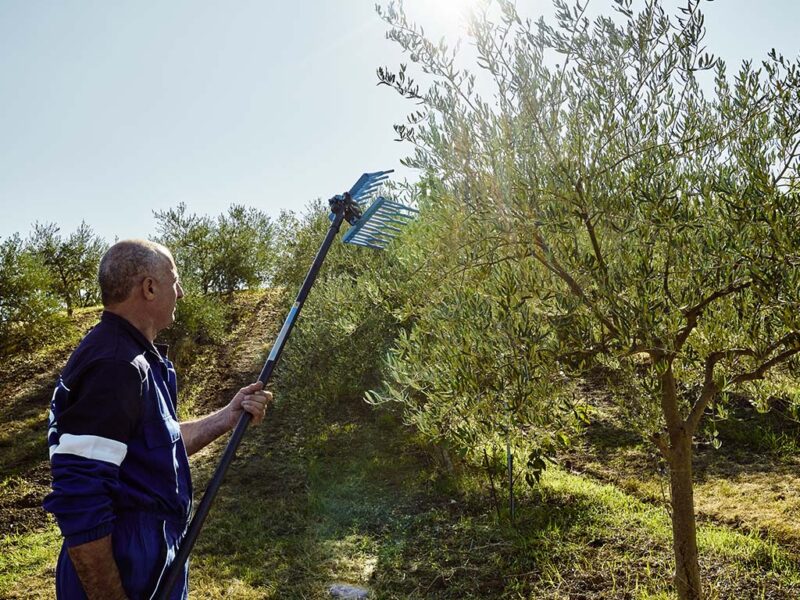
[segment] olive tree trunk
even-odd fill
[[[676,384],[671,364],[668,364],[661,379],[662,410],[667,426],[666,436],[662,437],[656,436],[656,442],[669,465],[672,515],[673,546],[675,559],[675,584],[679,600],[702,600],[702,591],[696,533],[696,524],[693,494],[692,457],[692,443],[694,431],[693,423],[684,419],[680,413],[678,402]]]
[[[675,584],[678,596],[682,600],[700,600],[702,595],[693,493],[692,462],[692,435],[684,430],[672,437],[669,457],[673,542],[675,561]]]

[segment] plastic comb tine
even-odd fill
[[[384,204],[389,207],[399,212],[406,213],[411,213],[410,217],[419,213],[418,209],[404,205],[398,203],[390,200],[386,200]]]
[[[382,227],[400,227],[404,226],[410,222],[410,220],[406,220],[393,218],[382,216],[378,216],[370,219],[370,224],[375,227],[379,226]]]
[[[350,196],[357,202],[362,203],[378,190],[380,187],[380,181],[375,183],[369,184],[360,190],[358,194],[354,196]]]
[[[355,200],[359,201],[375,191],[384,181],[388,179],[388,175],[394,171],[392,170],[378,171],[370,173],[364,173],[351,188],[349,192],[351,197]]]
[[[407,223],[412,219],[407,217],[403,215],[399,215],[390,213],[381,213],[373,215],[371,221],[377,223],[395,223],[393,224],[403,225]]]
[[[394,234],[395,235],[399,234],[402,230],[400,228],[390,225],[384,225],[380,227],[373,226],[367,225],[362,228],[363,231],[368,232],[384,232],[390,235]]]
[[[378,245],[369,243],[368,242],[354,241],[350,241],[351,244],[364,247],[367,247],[380,250],[384,250],[385,246]]]
[[[375,240],[367,239],[362,240],[354,240],[348,243],[362,246],[379,249],[386,249],[387,243]]]
[[[386,208],[382,207],[378,215],[380,218],[391,219],[412,220],[416,217],[416,213],[410,213],[404,212],[391,208]]]
[[[384,249],[401,231],[401,227],[410,222],[418,210],[390,201],[383,197],[378,197],[364,212],[362,216],[355,222],[343,237],[344,242],[373,248]]]
[[[401,227],[407,223],[395,224],[397,223],[391,222],[373,221],[371,220],[363,225],[362,226],[362,230],[367,231],[380,231],[395,232],[399,233],[401,231]]]
[[[360,235],[355,236],[355,238],[363,241],[387,243],[391,241],[396,236],[392,235],[385,235],[381,232],[360,232]]]
[[[366,232],[361,231],[356,235],[351,237],[349,242],[354,243],[360,243],[377,244],[384,245],[391,241],[391,240],[382,236],[373,234]]]

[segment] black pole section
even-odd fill
[[[175,558],[153,597],[157,600],[167,600],[178,579],[183,576],[183,568],[191,552],[228,468],[234,457],[252,417],[244,411],[229,441],[218,466],[193,517]],[[331,207],[335,215],[326,236],[308,272],[295,301],[289,312],[258,379],[266,386],[308,294],[331,245],[341,226],[343,220],[352,216],[351,211],[358,209],[347,194],[331,200]]]

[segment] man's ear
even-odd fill
[[[141,285],[142,292],[145,299],[150,300],[155,299],[155,287],[156,283],[153,277],[145,277]]]

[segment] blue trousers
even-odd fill
[[[184,534],[185,524],[161,518],[151,513],[141,512],[126,512],[116,518],[112,535],[113,554],[118,567],[124,588],[130,600],[150,600],[161,578],[174,558],[179,544]],[[86,600],[87,598],[64,544],[61,549],[56,570],[56,596],[58,600]],[[183,582],[176,585],[170,596],[170,600],[186,600],[188,596],[188,564],[184,568]]]

